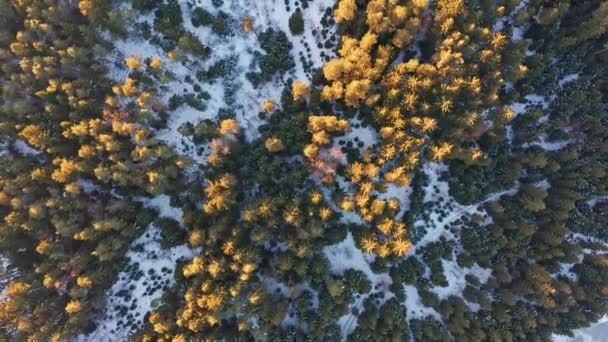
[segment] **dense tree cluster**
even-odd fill
[[[103,57],[107,54],[107,46],[96,32],[97,27],[113,25],[111,2],[83,2],[59,5],[37,1],[1,2],[2,39],[0,43],[1,79],[1,135],[13,142],[9,152],[1,157],[0,182],[1,212],[0,235],[3,254],[21,268],[20,275],[9,284],[7,295],[1,306],[2,339],[62,340],[94,325],[92,313],[99,308],[105,289],[111,284],[129,244],[152,219],[151,214],[129,198],[139,195],[169,192],[168,184],[179,184],[178,175],[185,161],[175,157],[168,147],[157,142],[151,136],[147,119],[156,115],[151,90],[140,89],[138,76],[134,76],[115,86],[106,77]],[[127,59],[126,64],[136,74],[144,62],[134,56]],[[149,63],[150,69],[160,68],[159,62],[153,58]],[[30,147],[40,151],[27,154]]]

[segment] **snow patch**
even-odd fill
[[[417,319],[423,319],[429,316],[441,321],[441,315],[433,308],[425,306],[421,301],[418,291],[416,287],[412,285],[408,285],[404,284],[403,286],[405,291],[406,297],[405,306],[408,320]]]
[[[377,132],[373,128],[369,126],[365,127],[361,124],[359,120],[350,120],[350,129],[347,134],[340,138],[334,140],[339,140],[352,141],[355,146],[356,146],[358,142],[363,142],[363,148],[368,148],[372,146],[378,142],[379,137]]]
[[[450,261],[443,259],[441,261],[444,272],[443,272],[447,279],[448,286],[444,287],[436,286],[431,288],[430,291],[435,293],[441,299],[446,299],[451,296],[461,296],[466,284],[465,276],[468,274],[472,274],[478,278],[482,284],[488,281],[493,269],[482,268],[477,264],[470,268],[467,267],[463,268],[458,265],[455,259]]]
[[[342,242],[332,245],[324,247],[323,251],[329,262],[331,272],[334,274],[341,275],[347,270],[351,269],[360,271],[364,273],[372,284],[373,285],[381,283],[392,283],[390,276],[386,273],[377,274],[372,271],[369,264],[374,260],[372,256],[364,254],[361,250],[356,247],[354,239],[351,232],[348,232],[347,236]]]
[[[152,198],[140,197],[136,198],[135,200],[143,203],[145,207],[149,208],[153,208],[159,211],[159,216],[161,217],[170,218],[180,223],[181,224],[183,220],[183,209],[171,206],[170,201],[171,200],[170,196],[163,194],[157,196]]]
[[[525,148],[533,146],[538,146],[546,151],[557,151],[562,149],[571,144],[576,140],[570,139],[559,141],[550,142],[546,141],[547,137],[545,134],[539,135],[539,141],[529,143],[525,143],[521,146]]]
[[[388,200],[392,198],[396,198],[399,202],[400,210],[395,216],[396,219],[400,219],[403,215],[410,207],[410,197],[413,192],[412,187],[408,185],[403,187],[398,186],[392,183],[390,183],[384,192],[378,195],[378,197],[384,200]]]
[[[608,201],[608,195],[603,195],[605,196],[596,196],[586,202],[586,203],[590,208],[594,208],[598,203],[602,203],[606,201]]]
[[[568,83],[572,82],[576,80],[580,77],[580,73],[572,73],[574,74],[570,74],[566,75],[559,80],[558,82],[558,86],[561,87],[562,87]]]
[[[514,102],[509,105],[514,110],[515,114],[514,117],[523,114],[531,108],[536,107],[540,107],[543,109],[547,109],[552,99],[548,99],[544,96],[536,94],[531,94],[524,97],[525,102]]]
[[[13,145],[17,150],[19,152],[23,155],[28,156],[35,156],[41,154],[41,152],[31,147],[24,141],[20,139],[16,139]]]

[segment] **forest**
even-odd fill
[[[573,341],[579,330],[608,319],[608,187],[608,2],[601,0],[75,0],[0,0],[0,341],[164,341],[553,341]]]

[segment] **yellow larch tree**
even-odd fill
[[[302,81],[294,81],[292,85],[292,95],[294,100],[296,101],[300,101],[307,98],[310,94],[310,87],[306,82]]]
[[[282,142],[279,138],[273,137],[269,137],[271,138],[266,139],[265,144],[266,149],[270,152],[278,152],[284,149],[284,146]]]
[[[262,105],[262,107],[266,113],[270,114],[271,113],[275,111],[276,107],[276,103],[275,101],[270,99],[271,100],[265,100]]]
[[[244,32],[249,33],[253,31],[253,25],[254,21],[252,17],[250,16],[246,16],[242,21],[242,27]]]
[[[334,14],[335,19],[337,23],[344,21],[352,20],[355,16],[357,9],[357,5],[355,0],[340,0]]]
[[[220,122],[220,124],[219,133],[223,135],[231,134],[236,135],[240,132],[240,127],[238,121],[235,119],[225,119]]]
[[[135,55],[131,55],[125,59],[125,62],[127,66],[130,70],[139,70],[142,65],[141,56]]]
[[[152,57],[149,63],[149,67],[154,70],[157,70],[161,68],[162,66],[162,60],[160,56],[156,56]]]

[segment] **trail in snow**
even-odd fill
[[[129,262],[125,270],[118,274],[118,279],[108,292],[106,296],[105,310],[102,317],[96,321],[98,327],[91,334],[79,336],[75,341],[82,342],[105,342],[126,341],[132,332],[143,327],[145,315],[152,309],[159,304],[164,291],[174,284],[174,272],[178,263],[190,259],[199,252],[184,245],[165,250],[160,247],[160,230],[151,225],[143,235],[133,242],[127,254]]]
[[[354,239],[350,231],[342,242],[324,248],[323,251],[327,258],[330,267],[330,271],[334,274],[341,275],[347,270],[357,270],[362,272],[366,275],[372,286],[372,292],[377,291],[383,293],[383,300],[389,300],[393,295],[388,289],[392,281],[391,277],[386,273],[377,274],[372,271],[370,265],[374,260],[373,256],[364,254],[361,250],[356,247]],[[338,319],[337,323],[340,327],[342,332],[343,340],[346,340],[347,336],[355,330],[357,322],[357,316],[352,312],[356,308],[360,313],[363,309],[363,302],[371,293],[366,294],[362,294],[349,305],[349,312]]]
[[[419,250],[431,242],[436,241],[443,235],[450,240],[455,240],[453,234],[446,228],[459,219],[464,215],[470,215],[478,213],[485,217],[485,213],[479,210],[484,204],[497,201],[503,196],[509,195],[513,195],[518,191],[519,185],[517,184],[510,189],[491,194],[483,200],[477,203],[469,205],[463,205],[457,202],[449,193],[449,187],[447,182],[439,180],[441,173],[447,170],[447,166],[443,164],[433,163],[427,163],[421,168],[429,178],[429,183],[425,189],[424,202],[431,202],[440,203],[441,208],[450,210],[449,214],[445,215],[441,215],[438,208],[433,208],[428,222],[424,220],[420,219],[415,222],[415,227],[426,227],[426,232],[422,237],[415,245],[411,253],[415,254]]]

